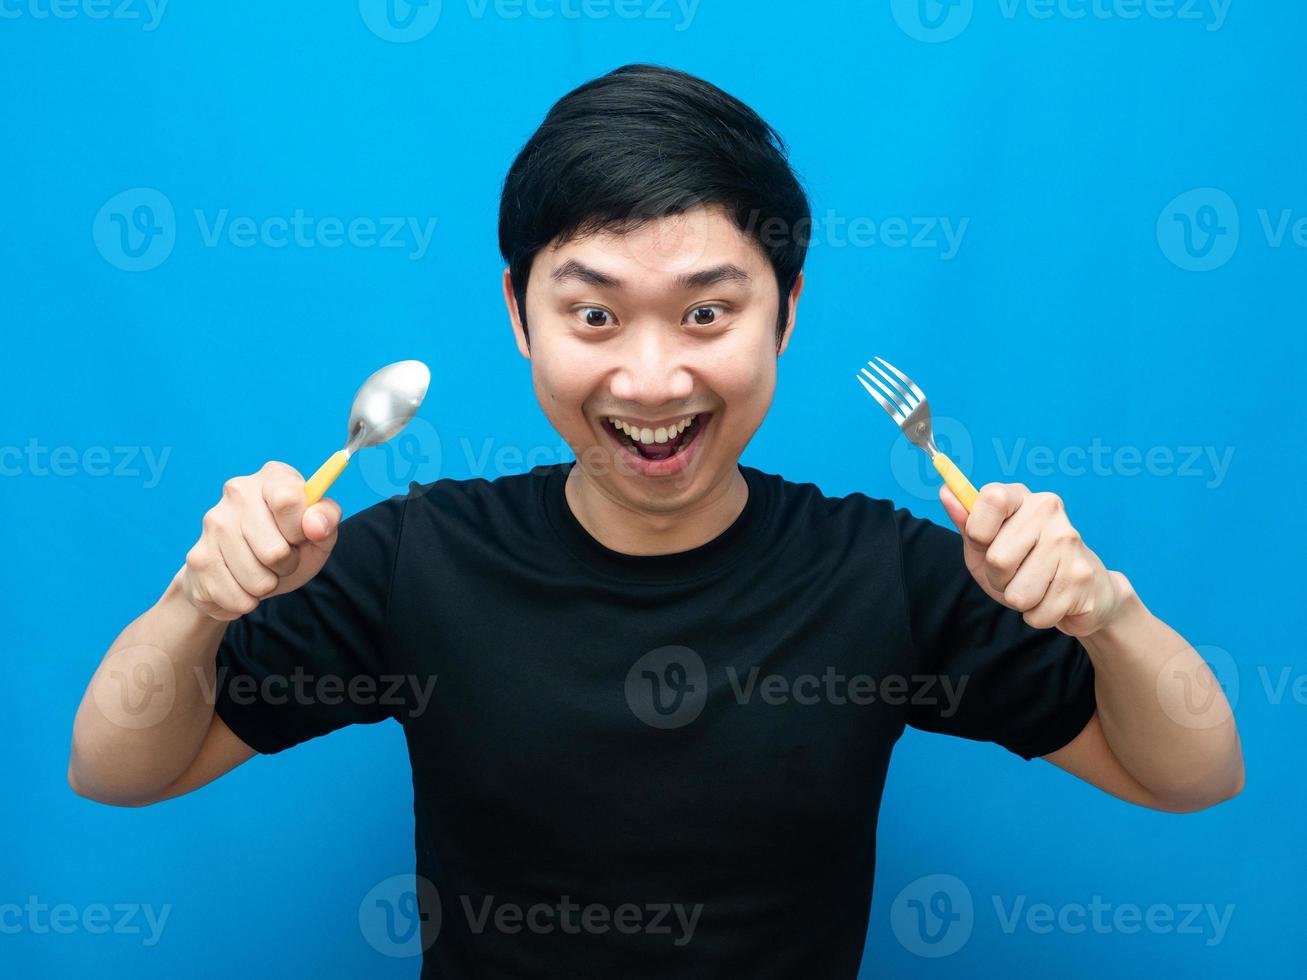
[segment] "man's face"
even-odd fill
[[[548,419],[575,452],[585,476],[609,499],[640,512],[668,514],[692,507],[732,474],[743,450],[762,421],[774,395],[777,355],[788,343],[794,316],[777,351],[778,294],[774,272],[763,251],[720,210],[699,208],[680,215],[654,220],[628,233],[602,232],[542,249],[533,262],[526,294],[528,349],[506,269],[503,287],[521,353],[530,359],[537,398]],[[792,312],[802,287],[802,275],[786,302]]]

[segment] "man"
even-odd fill
[[[304,507],[302,476],[282,463],[230,480],[165,595],[114,641],[77,716],[69,778],[77,793],[112,804],[144,805],[194,790],[258,753],[274,753],[346,725],[395,718],[404,726],[413,770],[425,976],[854,977],[869,914],[878,805],[892,748],[905,726],[995,742],[1026,759],[1042,757],[1123,800],[1174,813],[1208,807],[1241,791],[1244,770],[1234,722],[1218,690],[1196,709],[1190,693],[1211,681],[1202,659],[1082,542],[1058,497],[1016,484],[987,484],[969,515],[946,488],[940,496],[960,535],[857,492],[841,499],[738,463],[774,396],[777,359],[793,338],[810,210],[777,134],[749,108],[706,82],[668,69],[633,64],[588,83],[558,102],[512,164],[502,194],[503,293],[519,352],[530,360],[537,401],[578,460],[492,480],[436,480],[344,520],[331,500]],[[96,708],[95,686],[143,664],[172,674],[172,710],[148,727],[116,726]],[[813,438],[841,440],[840,420],[816,418]],[[333,679],[333,698],[305,681]]]

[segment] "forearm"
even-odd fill
[[[214,657],[228,623],[200,613],[182,594],[176,575],[158,601],[121,632],[105,655],[87,687],[74,722],[68,780],[77,792],[101,801],[129,803],[147,797],[172,782],[189,765],[198,751],[213,717]]]
[[[1231,708],[1201,656],[1174,629],[1148,611],[1124,575],[1112,573],[1122,601],[1118,613],[1106,626],[1081,639],[1095,667],[1099,719],[1106,739],[1123,768],[1154,794],[1178,806],[1207,806],[1233,796],[1242,788],[1244,775],[1241,747]]]

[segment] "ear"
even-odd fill
[[[795,326],[798,301],[804,287],[804,271],[800,270],[791,293],[786,301],[788,308],[788,316],[787,325],[781,339],[777,352],[778,357],[784,352],[787,347]]]
[[[519,312],[512,281],[510,269],[506,267],[503,272],[502,283],[503,295],[518,349],[522,356],[529,360],[531,357],[529,345]]]

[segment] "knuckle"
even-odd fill
[[[1014,569],[1015,565],[1015,560],[1010,552],[991,549],[986,554],[986,563],[993,570],[999,572],[1006,572]]]
[[[1033,603],[1028,592],[1023,589],[1009,589],[1004,592],[1004,602],[1014,609],[1025,611],[1033,607]]]
[[[225,530],[226,524],[221,507],[216,506],[205,512],[201,522],[203,532],[211,535],[219,533]]]
[[[274,512],[281,513],[292,511],[302,501],[302,492],[295,486],[281,482],[268,489],[268,503]]]
[[[202,575],[214,569],[224,567],[224,560],[219,552],[215,549],[207,547],[198,543],[187,555],[187,565],[194,573]]]
[[[251,586],[250,591],[252,595],[258,598],[264,598],[270,595],[275,591],[279,584],[279,579],[274,575],[270,575],[264,576],[259,576],[258,580]]]
[[[260,473],[267,477],[302,481],[302,476],[295,468],[284,462],[269,459],[260,469]]]
[[[283,539],[267,545],[260,559],[264,564],[278,565],[287,561],[295,553],[290,544]]]
[[[1032,499],[1034,500],[1041,511],[1047,513],[1057,513],[1061,508],[1061,500],[1056,494],[1049,492],[1040,492],[1032,495]]]

